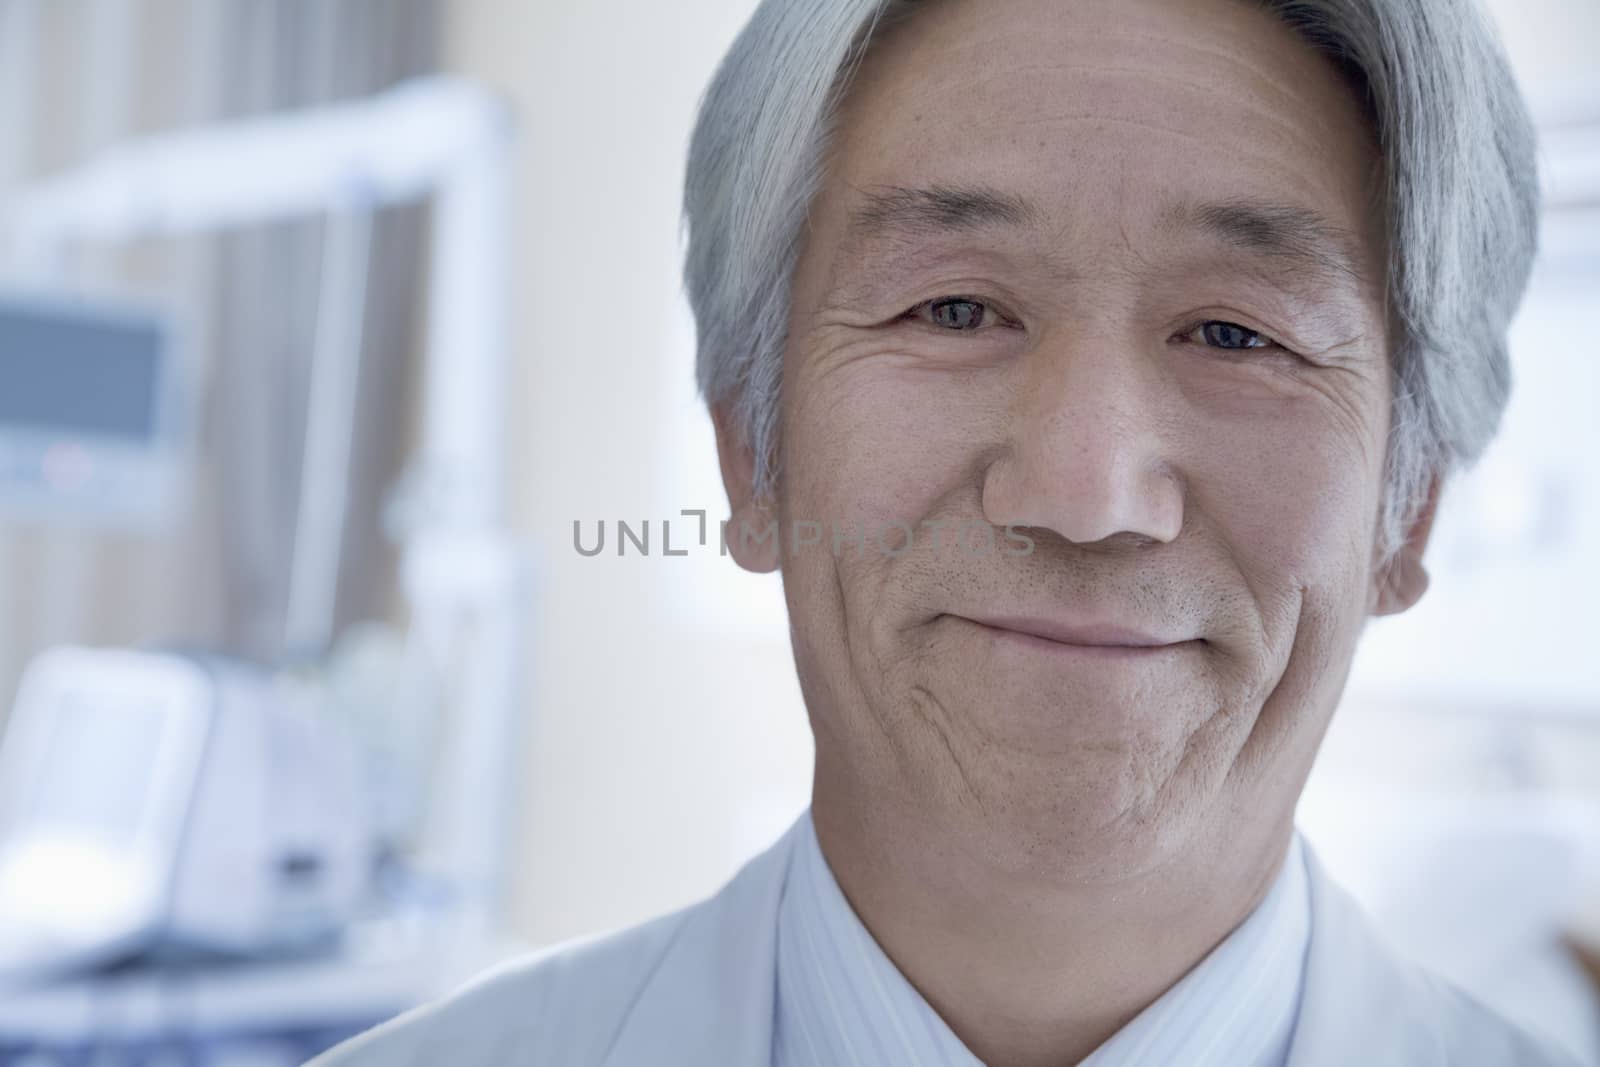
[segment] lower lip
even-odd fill
[[[1009,645],[1054,655],[1094,661],[1128,661],[1151,660],[1186,650],[1198,642],[1192,641],[1150,646],[1073,644],[1042,637],[1034,634],[973,622],[976,626]]]

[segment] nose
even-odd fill
[[[1102,339],[1099,343],[1070,342],[1034,349],[1018,368],[1022,381],[1010,410],[1009,443],[986,470],[981,499],[986,518],[994,524],[1045,528],[1074,543],[1091,543],[1122,535],[1141,541],[1169,542],[1176,538],[1183,523],[1184,488],[1169,447],[1171,417],[1164,411],[1162,387],[1156,370],[1134,350]]]

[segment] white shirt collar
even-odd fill
[[[772,1060],[774,1067],[838,1067],[905,1064],[983,1067],[895,966],[852,910],[821,853],[808,810],[804,816],[779,910],[777,940],[777,999]],[[1180,1062],[1189,1067],[1283,1067],[1299,1010],[1310,927],[1310,904],[1302,844],[1297,832],[1279,876],[1259,906],[1200,963],[1085,1060],[1079,1067],[1113,1067]]]

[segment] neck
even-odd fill
[[[975,1056],[991,1067],[1053,1067],[1080,1062],[1164,993],[1233,931],[1263,899],[1282,867],[1292,831],[1292,813],[1269,825],[1204,836],[1138,874],[1113,880],[1057,881],[1022,878],[987,861],[984,847],[969,847],[919,806],[852,802],[818,773],[811,812],[821,850],[851,906],[891,960]]]

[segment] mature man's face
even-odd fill
[[[1378,151],[1350,88],[1287,27],[1239,0],[952,0],[930,5],[881,44],[863,68],[846,106],[797,270],[783,380],[780,527],[813,520],[828,529],[916,530],[913,543],[784,544],[779,558],[744,547],[746,566],[782,565],[800,679],[818,740],[818,788],[844,796],[862,819],[915,810],[1020,874],[1069,879],[1131,873],[1228,832],[1286,820],[1342,686],[1365,615],[1382,609],[1373,557],[1389,406]],[[1057,639],[1116,625],[1161,641],[1156,648],[1091,648]],[[1034,541],[1030,555],[1002,532],[1008,524]]]

